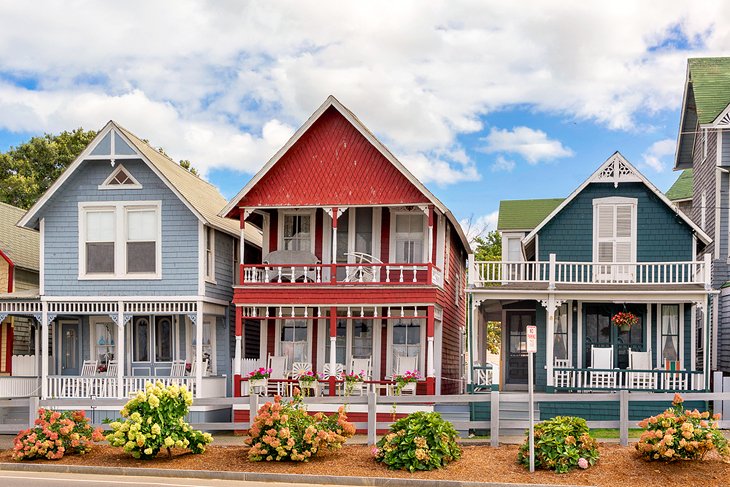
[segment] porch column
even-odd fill
[[[196,305],[196,363],[195,386],[195,396],[199,398],[202,397],[203,388],[202,387],[202,378],[203,374],[202,363],[202,342],[203,338],[202,334],[203,328],[203,301],[198,301]]]
[[[330,352],[329,361],[330,365],[329,392],[329,396],[334,396],[336,392],[335,390],[336,380],[335,374],[336,362],[336,344],[337,322],[337,307],[330,307],[329,328]]]
[[[547,382],[547,387],[551,388],[553,385],[554,353],[554,326],[555,314],[557,305],[554,294],[550,292],[546,305],[546,330],[545,334],[546,344],[546,360]]]
[[[427,275],[428,276],[427,281],[430,285],[433,281],[433,267],[436,261],[436,251],[434,237],[434,209],[433,205],[429,205],[428,210],[428,261],[429,263]],[[446,280],[446,275],[442,277]],[[444,269],[446,267],[444,262]],[[447,241],[446,245],[448,245]]]
[[[239,283],[244,285],[244,275],[242,270],[242,266],[245,262],[245,220],[247,216],[248,212],[246,209],[242,208],[240,210],[240,232],[239,255],[239,268],[234,270],[239,274]]]
[[[235,351],[233,368],[234,380],[233,385],[234,397],[241,397],[241,384],[240,380],[241,376],[242,342],[242,308],[239,306],[235,306]]]
[[[476,302],[472,293],[467,294],[469,302],[469,311],[467,327],[467,332],[468,362],[466,367],[467,375],[467,392],[470,392],[472,388],[473,382],[474,347],[475,340],[473,336],[477,326],[476,322],[477,316],[476,310],[477,306]]]
[[[49,356],[48,341],[49,336],[48,321],[48,303],[42,300],[41,325],[41,398],[45,400],[48,396],[48,360]]]
[[[337,269],[336,265],[337,261],[337,229],[338,213],[339,211],[337,207],[332,207],[332,245],[331,270],[330,281],[334,283],[337,279]]]
[[[125,337],[124,302],[120,300],[117,305],[118,306],[117,315],[117,332],[116,343],[117,348],[115,357],[117,360],[117,395],[120,399],[125,397],[124,390],[125,353]]]
[[[426,330],[427,338],[427,362],[426,367],[427,371],[426,384],[426,392],[429,396],[435,394],[435,378],[434,355],[434,314],[435,310],[434,306],[427,306],[427,326]]]

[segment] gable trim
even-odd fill
[[[575,190],[552,212],[536,227],[527,235],[523,241],[523,245],[528,244],[546,224],[558,214],[579,194],[591,183],[596,182],[614,182],[615,186],[623,182],[641,182],[648,188],[663,202],[671,209],[686,223],[692,228],[703,243],[708,244],[713,240],[706,233],[681,211],[660,191],[647,179],[617,151],[612,155],[588,178]],[[620,172],[618,168],[622,168],[621,171],[630,170],[630,175],[625,179],[621,179],[618,174]],[[614,165],[613,174],[609,175],[606,171],[610,165]]]
[[[730,104],[728,104],[725,109],[721,111],[719,115],[709,124],[701,124],[700,127],[704,129],[705,128],[726,128],[730,127]]]
[[[398,169],[400,173],[449,219],[459,235],[467,253],[471,253],[470,244],[459,223],[447,207],[430,192],[390,151],[353,113],[331,94],[323,103],[261,169],[251,179],[236,196],[232,198],[219,214],[219,216],[226,218],[232,210],[237,207],[238,203],[268,172],[310,128],[328,108],[333,107],[370,143],[392,164]]]
[[[124,157],[142,160],[165,184],[185,205],[195,216],[199,220],[205,223],[209,223],[170,182],[141,151],[138,151],[136,145],[129,139],[121,128],[113,121],[109,121],[93,140],[29,210],[17,224],[18,226],[30,228],[30,223],[38,213],[65,182],[79,167],[86,159],[93,160],[89,155],[106,134],[113,130],[128,144],[139,153],[139,156],[124,156]],[[110,157],[104,156],[105,160]]]
[[[135,189],[142,189],[142,185],[134,177],[129,170],[128,170],[120,163],[112,172],[102,184],[98,186],[98,190],[112,190]],[[127,177],[132,181],[132,184],[112,184],[112,182],[120,172],[124,172]]]

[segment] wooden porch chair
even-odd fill
[[[95,389],[93,377],[97,375],[98,361],[96,360],[83,360],[82,367],[80,373],[80,378],[77,384],[76,391],[76,397],[87,397],[90,395],[98,395],[98,393]]]
[[[280,381],[288,379],[288,356],[278,356],[268,355],[267,368],[271,369],[271,373],[269,379],[272,380]],[[284,389],[285,383],[281,382],[269,382],[268,387],[268,393],[275,393],[281,395]]]
[[[372,361],[371,357],[363,358],[357,358],[353,357],[351,359],[348,372],[350,373],[363,374],[366,382],[372,380]],[[364,384],[360,383],[355,386],[352,392],[362,395],[370,390],[370,384]]]
[[[613,369],[613,346],[607,347],[601,347],[591,346],[591,365],[590,369]],[[612,371],[601,371],[595,372],[591,371],[589,374],[589,387],[599,389],[613,389],[616,385],[616,373]]]
[[[402,375],[409,371],[413,372],[418,370],[419,357],[417,355],[413,356],[397,356],[396,363],[396,367],[394,375]],[[414,395],[416,394],[416,382],[412,382],[404,386],[401,390],[401,395],[409,394]]]
[[[264,268],[265,278],[266,282],[288,282],[307,281],[314,282],[316,279],[316,269],[314,266],[320,263],[319,259],[312,252],[304,251],[283,250],[271,251],[263,258],[262,262],[271,266]]]
[[[643,372],[635,372],[631,371],[627,372],[628,376],[628,385],[630,389],[650,390],[656,388],[656,374],[652,372],[647,372],[652,370],[652,359],[650,349],[644,352],[638,351],[632,351],[629,347],[628,351],[629,361],[629,370],[639,370]]]
[[[253,371],[258,369],[262,367],[260,359],[241,359],[241,377],[246,378]],[[241,383],[242,389],[241,393],[245,396],[249,394],[249,386],[248,381],[242,381]],[[235,359],[233,360],[231,370],[235,370]]]
[[[292,364],[291,375],[291,379],[297,380],[304,374],[308,372],[312,371],[312,364],[308,362],[295,362]]]
[[[102,384],[104,392],[104,397],[115,397],[116,395],[117,374],[118,370],[118,364],[117,360],[109,360],[107,363],[107,368],[103,375],[105,376]]]
[[[186,364],[185,360],[176,360],[172,362],[170,373],[170,377],[184,377],[186,370]]]
[[[562,370],[560,371],[554,371],[554,383],[555,387],[565,388],[574,387],[574,381],[573,379],[574,375],[573,371],[567,370]],[[566,359],[554,359],[554,367],[563,369],[572,367],[570,360]]]

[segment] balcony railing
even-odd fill
[[[442,286],[444,278],[442,270],[431,263],[359,263],[355,264],[343,263],[339,264],[288,264],[284,265],[266,264],[244,264],[240,266],[240,285],[259,284],[308,285],[354,284],[371,285],[399,285],[432,284]]]
[[[500,284],[544,283],[549,289],[561,284],[628,284],[651,285],[703,285],[709,289],[710,283],[710,255],[705,255],[704,261],[664,262],[602,263],[592,262],[568,262],[555,260],[555,254],[551,254],[550,261],[513,262],[503,261],[473,261],[470,256],[470,284],[476,286],[486,286]]]
[[[53,398],[114,398],[118,397],[118,377],[108,376],[56,376],[47,376],[48,386],[48,397]],[[150,382],[155,383],[160,380],[165,386],[176,384],[180,386],[185,385],[189,390],[194,392],[196,388],[196,378],[191,376],[170,377],[160,376],[124,376],[123,381],[123,397],[129,397],[129,395],[145,389],[145,383]],[[226,380],[224,376],[202,377],[203,397],[224,397]]]
[[[636,370],[631,369],[553,368],[553,383],[556,390],[580,391],[619,390],[662,392],[689,391],[702,391],[706,390],[703,372],[699,371]]]

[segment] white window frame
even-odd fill
[[[141,184],[133,176],[130,171],[125,168],[123,164],[119,164],[106,179],[102,184],[98,186],[98,190],[110,190],[141,189],[143,188]],[[112,181],[122,170],[124,172],[133,183],[134,184],[113,184]]]
[[[638,202],[637,198],[619,197],[607,197],[593,199],[593,247],[592,260],[594,264],[598,264],[599,237],[598,220],[600,206],[614,206],[614,225],[616,220],[615,215],[617,206],[631,206],[631,241],[630,260],[627,264],[637,263],[637,256]],[[594,279],[601,279],[606,277],[606,273],[600,273],[601,265],[596,265],[594,272]],[[623,280],[631,280],[636,272],[626,269],[630,275],[616,276]],[[614,241],[613,263],[616,263],[616,230],[614,226],[613,237]]]
[[[315,209],[301,209],[299,210],[279,210],[278,217],[278,250],[285,250],[284,232],[285,216],[310,216],[310,251],[313,255],[315,251],[316,217],[316,213]]]
[[[210,332],[210,344],[202,343],[203,352],[209,349],[210,358],[211,362],[208,365],[208,370],[203,370],[203,376],[213,375],[217,375],[217,347],[216,343],[217,325],[217,316],[204,314],[203,321],[203,326],[209,326]],[[197,346],[192,344],[196,337],[196,327],[189,318],[185,318],[186,353],[185,360],[192,364],[196,359],[195,352]],[[176,348],[175,353],[179,350]],[[205,332],[203,336],[205,340]]]
[[[663,371],[665,367],[665,358],[663,354],[662,340],[664,336],[663,327],[664,306],[676,306],[678,310],[677,334],[678,334],[677,354],[681,369],[685,370],[689,370],[688,364],[685,362],[684,343],[685,326],[684,313],[684,303],[660,303],[657,307],[657,329],[656,344],[657,350],[656,355],[658,360],[657,367]]]
[[[276,319],[275,336],[275,352],[277,356],[282,355],[281,338],[281,332],[282,326],[285,320],[301,320],[305,322],[307,326],[307,362],[311,363],[312,353],[313,320],[304,316],[303,311],[297,310],[294,316],[282,316]],[[289,362],[288,367],[293,366]]]
[[[520,248],[519,262],[524,262],[524,256],[521,243],[525,235],[525,232],[507,232],[502,234],[502,262],[509,262],[508,258],[509,254],[509,240],[518,240]]]
[[[400,320],[396,319],[389,319],[387,327],[387,339],[386,364],[385,379],[392,379],[392,370],[395,365],[393,362],[393,326]],[[419,369],[418,370],[422,378],[426,376],[425,366],[427,317],[423,316],[416,319],[421,320],[420,333]],[[408,318],[408,320],[412,320],[415,318]]]
[[[362,320],[371,323],[373,333],[371,347],[371,372],[375,379],[375,365],[380,357],[376,357],[377,348],[376,335],[380,332],[381,326],[381,319],[373,317],[373,311],[369,311]],[[344,317],[339,317],[336,319],[346,319],[346,330],[345,341],[346,357],[345,370],[347,370],[352,360],[353,356],[354,321],[361,319],[359,316],[353,316],[348,318]],[[329,319],[320,320],[318,334],[324,337],[322,347],[323,353],[318,354],[317,367],[321,369],[324,364],[329,363],[328,347],[328,343],[330,339],[329,332]]]
[[[204,245],[205,243],[203,269],[205,281],[216,285],[216,233],[215,229],[206,225],[204,227]],[[210,259],[210,267],[208,264],[208,259]],[[210,242],[210,248],[208,247]]]
[[[89,338],[92,350],[90,356],[91,360],[96,360],[102,351],[102,349],[109,353],[113,354],[114,359],[118,360],[117,351],[118,346],[116,342],[117,338],[116,329],[117,331],[117,326],[109,316],[89,316]],[[99,338],[97,331],[97,327],[101,325],[107,326],[111,331],[110,336],[114,343],[114,344],[108,343],[104,345],[99,345],[98,342]],[[98,364],[102,364],[100,360]]]
[[[153,280],[162,278],[162,226],[161,201],[123,201],[105,202],[79,202],[78,207],[78,280]],[[156,249],[156,270],[152,273],[127,273],[127,209],[141,210],[146,209],[152,209],[156,211],[157,220]],[[114,273],[102,273],[86,274],[86,212],[100,211],[113,209],[115,218],[114,261]]]
[[[421,262],[415,262],[412,264],[425,264],[430,262],[428,244],[428,224],[427,217],[421,209],[418,208],[413,210],[397,209],[391,209],[390,233],[389,260],[392,263],[396,263],[397,247],[396,221],[398,215],[410,215],[417,214],[422,216],[423,222],[423,235],[422,246],[423,250],[421,260]]]

